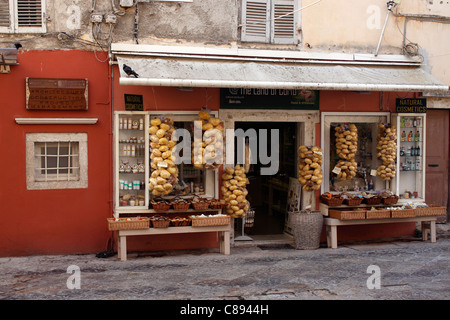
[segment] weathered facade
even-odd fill
[[[434,1],[338,0],[194,0],[190,1],[116,0],[35,0],[27,3],[35,14],[29,16],[16,5],[24,1],[5,0],[0,3],[0,47],[9,48],[15,43],[21,42],[16,63],[10,61],[1,75],[2,101],[0,140],[3,150],[12,150],[19,156],[6,158],[5,167],[9,169],[4,179],[11,183],[1,187],[2,215],[7,215],[12,223],[0,225],[0,255],[93,252],[103,250],[111,238],[104,220],[114,213],[114,167],[113,125],[114,111],[124,111],[124,94],[138,94],[144,97],[144,111],[155,112],[198,111],[202,106],[221,114],[221,89],[233,82],[240,83],[236,88],[257,86],[263,80],[267,82],[260,87],[318,90],[321,94],[318,109],[292,111],[291,121],[298,123],[298,141],[312,145],[320,145],[321,126],[320,115],[324,112],[372,112],[395,113],[395,98],[426,96],[428,101],[429,117],[439,119],[445,146],[442,170],[426,175],[435,179],[429,182],[432,192],[443,196],[435,201],[448,207],[448,110],[450,106],[450,94],[444,88],[450,84],[449,64],[450,4],[445,1]],[[48,189],[34,190],[27,185],[26,138],[31,133],[87,133],[87,184],[80,188]],[[26,78],[89,79],[88,110],[82,111],[26,110]],[[165,79],[163,74],[152,80],[155,69],[135,70],[146,74],[137,79],[129,79],[123,72],[123,59],[138,59],[146,65],[149,58],[163,62],[169,57],[174,59],[174,63],[186,62],[187,70],[192,62],[210,65],[209,74],[193,69],[189,76]],[[141,240],[130,243],[131,247],[150,249],[212,247],[218,244],[214,235],[179,236]],[[301,80],[288,84],[273,78],[264,68],[269,66],[281,70],[289,64],[294,68],[323,66],[331,80],[324,87],[324,81],[314,82],[314,69],[299,69],[299,75],[310,75],[311,81]],[[223,111],[225,126],[231,129],[242,119],[256,122],[285,122],[287,111],[276,119],[276,111],[260,112],[256,110]],[[385,229],[381,232],[369,226],[348,231],[347,238],[411,233],[414,227],[408,224]],[[236,79],[225,65],[244,64],[251,72]],[[318,192],[302,194],[303,206],[318,206]],[[396,83],[398,69],[420,71],[415,80],[404,76]],[[390,68],[387,76],[371,73],[377,68],[384,70]],[[64,119],[48,122],[47,118]],[[187,92],[179,87],[191,87]],[[217,78],[203,78],[210,75]]]

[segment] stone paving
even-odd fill
[[[320,248],[316,250],[297,250],[287,245],[257,246],[236,246],[231,248],[231,256],[220,255],[217,249],[167,252],[129,253],[126,263],[118,260],[116,255],[106,258],[97,258],[95,254],[82,255],[40,256],[0,258],[0,299],[7,300],[187,300],[386,300],[450,300],[450,232],[439,233],[436,244],[411,237],[379,242],[353,242],[341,244],[338,249]]]

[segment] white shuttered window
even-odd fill
[[[241,40],[248,42],[260,42],[278,44],[297,44],[296,32],[298,11],[296,13],[298,0],[243,0],[242,9],[242,29]]]
[[[0,33],[46,33],[45,14],[45,0],[0,0]]]

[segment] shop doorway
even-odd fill
[[[255,157],[258,163],[248,165],[248,171],[247,176],[249,180],[247,200],[251,203],[252,220],[245,224],[244,232],[250,236],[275,235],[284,233],[287,216],[287,206],[289,187],[289,178],[297,176],[296,146],[298,146],[299,124],[295,122],[241,122],[235,121],[235,130],[242,129],[245,133],[249,129],[256,133],[259,151],[261,138],[260,133],[264,131],[267,132],[267,147],[268,153],[272,151],[279,153],[277,157],[272,154],[267,155],[272,159],[278,159],[278,169],[275,174],[267,175],[260,174],[262,169],[269,166],[262,163],[259,156]],[[278,130],[278,141],[270,139],[272,130]],[[239,153],[235,148],[235,155]]]

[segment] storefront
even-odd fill
[[[114,199],[116,216],[131,214],[153,214],[151,181],[152,175],[151,140],[152,120],[155,116],[172,118],[176,127],[184,129],[193,134],[194,121],[199,120],[199,112],[205,108],[223,123],[223,132],[234,132],[224,140],[225,164],[213,170],[201,169],[185,163],[177,166],[178,181],[169,188],[168,198],[175,196],[192,197],[196,194],[204,198],[226,199],[223,176],[226,168],[240,164],[244,167],[247,181],[245,197],[249,204],[245,209],[254,212],[253,224],[247,230],[252,234],[268,234],[290,232],[288,210],[312,209],[322,210],[321,195],[328,193],[339,194],[377,193],[382,190],[399,196],[401,201],[424,202],[425,186],[424,166],[426,115],[423,108],[413,113],[403,114],[396,111],[396,97],[418,98],[416,92],[449,90],[421,69],[417,61],[401,57],[376,61],[358,60],[353,56],[331,63],[323,57],[308,57],[293,53],[280,53],[246,50],[210,50],[203,48],[180,48],[156,46],[126,46],[118,44],[113,46],[117,64],[113,95],[115,115]],[[321,166],[320,183],[311,191],[302,190],[302,182],[299,178],[300,145],[321,147]],[[218,245],[215,235],[189,234],[136,242],[135,247],[147,246],[153,249],[211,247]],[[352,157],[343,156],[342,145],[337,145],[335,133],[340,125],[354,125],[357,131]],[[384,234],[401,235],[412,231],[410,225],[380,229],[360,228],[356,231],[348,230],[349,238]],[[390,159],[381,159],[377,137],[380,133],[381,124],[396,134],[395,143],[389,146]],[[135,112],[124,104],[125,95],[134,95],[143,101]],[[124,65],[131,67],[139,76],[128,75],[123,71]],[[134,170],[137,175],[126,179],[125,170]],[[340,160],[352,161],[351,172]],[[338,173],[347,170],[346,177]],[[250,148],[253,142],[259,148]],[[194,138],[186,144],[195,143]]]

